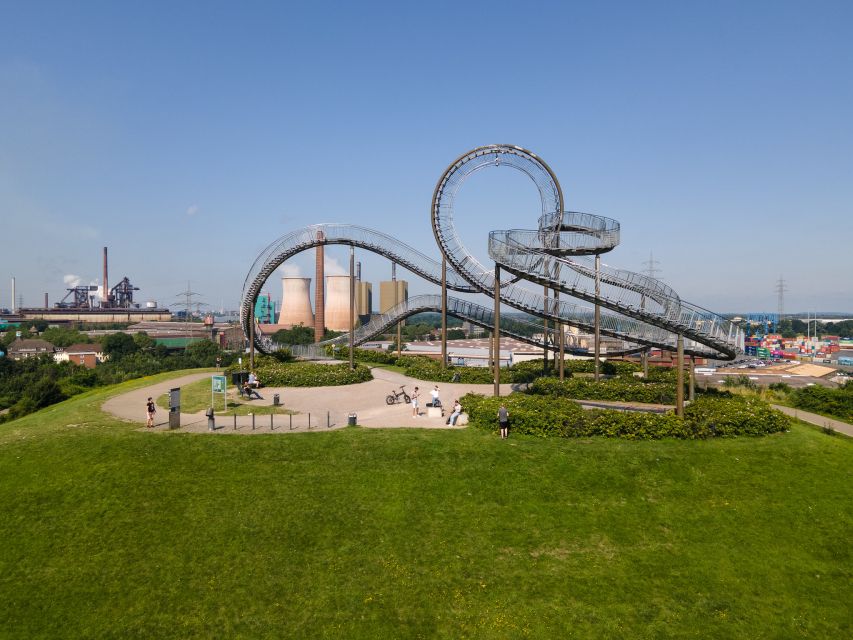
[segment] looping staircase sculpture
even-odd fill
[[[623,349],[608,351],[609,356],[654,347],[675,352],[678,335],[683,336],[685,354],[727,360],[743,351],[743,332],[732,321],[682,300],[670,287],[651,277],[601,264],[597,270],[594,257],[614,249],[619,243],[620,228],[618,221],[588,213],[564,211],[562,188],[548,165],[526,149],[510,145],[488,145],[463,154],[448,167],[437,184],[432,201],[432,227],[440,251],[447,260],[446,285],[449,290],[494,296],[495,269],[484,267],[463,245],[454,228],[454,198],[468,176],[488,167],[507,166],[525,173],[538,188],[542,205],[537,229],[491,231],[488,244],[489,255],[500,269],[513,275],[513,280],[500,282],[500,303],[553,323],[543,340],[530,338],[523,326],[531,321],[502,321],[500,332],[535,345],[553,347],[558,324],[572,326],[591,333],[595,325],[593,308],[576,304],[567,298],[583,301],[606,310],[600,314],[600,333],[623,341]],[[359,247],[390,259],[430,282],[441,285],[442,263],[386,234],[355,225],[318,224],[287,234],[269,245],[256,259],[244,282],[240,320],[248,337],[255,302],[268,277],[291,256],[320,245],[337,244]],[[381,334],[401,320],[416,313],[441,310],[441,297],[436,295],[414,296],[354,331],[354,344],[359,345]],[[447,313],[486,328],[493,328],[493,310],[466,300],[448,297]],[[293,351],[296,355],[323,357],[323,345],[347,343],[349,335]],[[271,352],[279,347],[256,331],[255,346],[262,352]],[[536,322],[536,332],[542,335],[544,326]],[[537,292],[529,288],[529,283],[540,285]]]

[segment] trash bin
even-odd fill
[[[279,406],[281,405],[280,401],[280,397],[278,393],[277,393],[273,395],[273,405],[275,406]]]
[[[357,414],[355,413],[351,413],[349,414],[348,415],[348,426],[355,426],[357,422]]]
[[[206,415],[208,419],[208,429],[211,431],[215,431],[215,418],[214,409],[211,407],[209,407],[206,412]]]

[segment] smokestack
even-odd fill
[[[314,320],[315,342],[319,342],[324,338],[325,320],[324,291],[324,245],[320,244],[316,249],[315,278],[315,311]],[[324,241],[324,235],[322,231],[318,231],[316,237],[318,241]]]
[[[48,294],[46,291],[44,294],[44,308],[47,309],[49,305],[48,304]]]
[[[12,306],[11,308],[13,313],[16,313],[17,309],[16,294],[16,281],[13,275],[11,279],[12,293]]]
[[[108,251],[107,247],[103,247],[103,283],[102,302],[107,303],[108,301],[109,290],[108,283]]]
[[[392,262],[391,280],[396,282],[396,262]]]
[[[282,277],[282,302],[281,311],[277,321],[279,325],[297,326],[301,324],[306,327],[314,326],[314,316],[311,309],[310,292],[310,278],[294,277]]]

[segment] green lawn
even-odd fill
[[[800,426],[773,437],[719,441],[653,441],[501,439],[473,429],[446,431],[346,429],[322,433],[262,435],[148,433],[99,413],[99,406],[109,391],[97,391],[0,427],[0,638],[686,638],[842,638],[852,636],[850,534],[853,523],[853,441]]]
[[[227,410],[221,393],[215,395],[213,399],[215,414],[226,416],[255,414],[256,415],[266,415],[273,414],[277,415],[294,414],[299,413],[280,406],[262,405],[256,400],[245,400],[239,394],[235,386],[229,385],[227,389]],[[181,412],[186,413],[193,413],[206,410],[211,404],[211,380],[209,378],[181,386]],[[156,400],[157,405],[168,411],[169,407],[169,393],[160,395]],[[260,388],[259,393],[264,397],[265,391]]]

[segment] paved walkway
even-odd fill
[[[790,416],[820,427],[824,427],[829,426],[837,432],[848,436],[853,437],[853,425],[817,414],[785,406],[773,404],[772,407]]]
[[[437,383],[414,380],[398,373],[380,368],[372,368],[373,380],[358,384],[341,386],[301,388],[293,387],[265,387],[259,390],[264,399],[251,401],[258,406],[271,406],[274,394],[278,393],[285,409],[296,412],[292,419],[285,415],[275,415],[274,429],[270,429],[270,417],[266,415],[255,415],[255,429],[252,431],[252,416],[237,416],[236,421],[230,416],[216,416],[217,432],[258,433],[308,431],[308,415],[312,416],[310,430],[322,430],[346,427],[348,415],[355,412],[359,426],[388,428],[401,427],[436,428],[458,428],[445,425],[446,417],[427,417],[425,403],[431,400],[429,392]],[[184,376],[113,397],[102,405],[102,410],[125,420],[140,423],[142,431],[147,417],[145,411],[148,396],[157,398],[172,389],[211,377],[212,373],[198,373]],[[453,400],[470,392],[492,394],[492,384],[463,384],[439,383],[441,398],[446,407],[452,406]],[[406,384],[406,392],[411,393],[416,385],[420,387],[420,417],[414,419],[411,406],[400,402],[394,405],[386,405],[385,397],[398,388]],[[181,414],[181,431],[208,432],[208,424],[204,411]],[[161,431],[168,430],[168,411],[158,407],[154,429]],[[501,393],[507,396],[513,389],[513,385],[501,385]]]
[[[297,413],[291,417],[279,414],[274,417],[272,429],[269,415],[255,415],[254,422],[251,416],[216,416],[217,433],[240,433],[244,434],[335,429],[347,426],[349,413],[356,413],[359,426],[378,428],[392,428],[409,427],[443,429],[460,428],[445,425],[446,417],[427,417],[425,403],[430,400],[429,392],[437,383],[416,380],[383,368],[372,368],[373,380],[358,384],[332,387],[286,388],[266,387],[260,390],[263,400],[252,400],[253,405],[271,406],[274,393],[278,393],[285,408]],[[212,373],[207,372],[186,375],[113,397],[102,405],[102,410],[129,421],[139,423],[142,431],[147,418],[145,410],[147,397],[158,398],[173,388],[210,378]],[[454,400],[470,392],[492,395],[493,384],[439,383],[440,396],[446,407],[451,407]],[[413,418],[411,406],[401,403],[387,405],[385,399],[390,392],[398,389],[400,385],[406,385],[406,391],[411,393],[416,385],[421,388],[421,416]],[[662,412],[673,407],[663,405],[644,405],[636,403],[596,402],[579,402],[586,408],[606,408]],[[204,411],[181,414],[181,432],[208,432],[208,422]],[[168,411],[158,407],[155,422],[155,430],[168,431]],[[502,384],[501,394],[506,395],[524,385]]]

